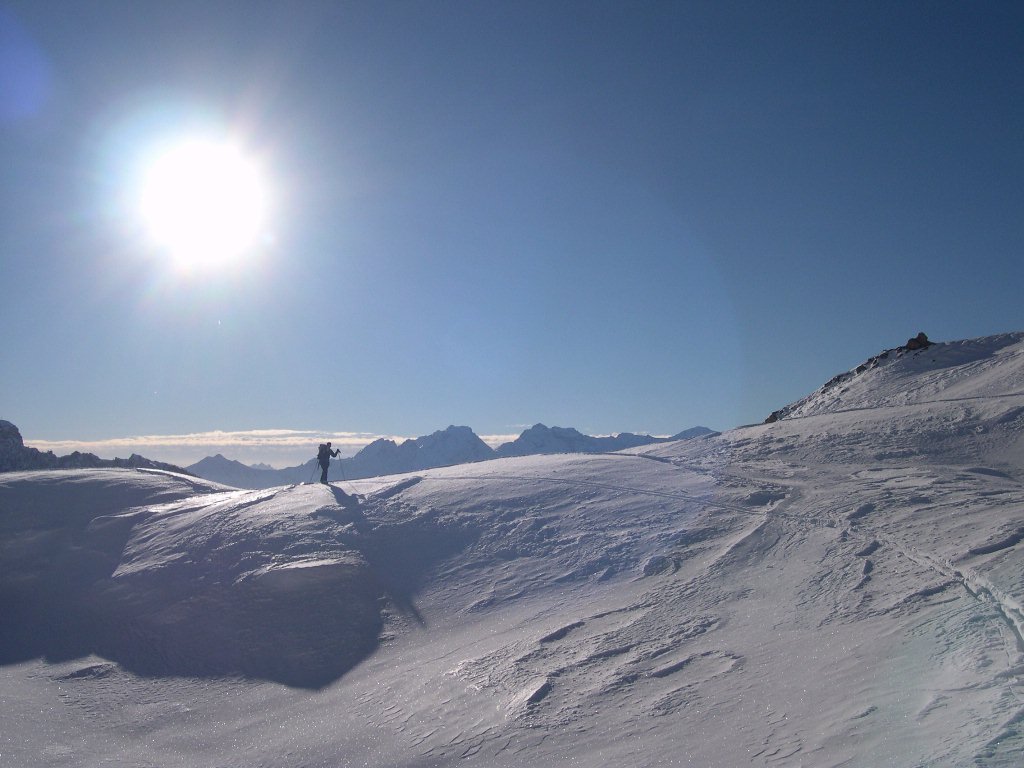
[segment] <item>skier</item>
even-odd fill
[[[324,484],[328,484],[328,474],[330,459],[332,457],[337,457],[341,449],[331,450],[331,441],[324,444],[320,444],[317,458],[322,470],[320,482]]]

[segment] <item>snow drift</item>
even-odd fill
[[[614,454],[510,458],[330,487],[296,486],[242,492],[168,473],[102,470],[0,474],[0,600],[3,608],[1,757],[18,765],[397,765],[617,765],[1016,766],[1024,743],[1024,333],[933,346],[868,362],[785,409],[779,421],[686,441],[636,447]],[[353,507],[340,488],[364,495]]]
[[[377,589],[364,558],[338,536],[339,523],[351,518],[329,489],[317,487],[262,493],[219,492],[215,486],[167,474],[96,471],[8,475],[3,480],[4,496],[13,507],[5,516],[6,532],[2,568],[17,577],[5,581],[0,596],[0,609],[5,617],[0,662],[36,656],[59,660],[96,653],[144,675],[242,674],[313,687],[340,675],[374,648],[378,629]]]

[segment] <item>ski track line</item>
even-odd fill
[[[1024,653],[1024,612],[1020,603],[1008,595],[979,574],[967,568],[961,569],[955,567],[948,561],[912,547],[905,547],[880,534],[878,538],[884,539],[899,552],[917,564],[930,569],[960,584],[970,596],[980,603],[989,604],[1001,614],[1014,640],[1018,653],[1018,659],[1013,659],[1007,648],[1007,662],[1008,668],[1004,674],[1012,675],[1015,669],[1020,669],[1020,655]],[[1005,688],[1020,706],[1022,701],[1011,680]],[[1003,726],[1004,730],[1024,717],[1024,710],[1019,710],[1011,720]]]
[[[903,544],[877,530],[871,531],[871,536],[865,539],[861,533],[848,526],[850,533],[865,540],[881,541],[910,560],[941,575],[945,578],[962,586],[976,600],[990,604],[1001,614],[1010,630],[1019,652],[1024,653],[1024,604],[997,587],[973,569],[957,567],[950,561],[908,545]],[[829,527],[838,527],[840,521],[832,518],[803,516],[775,509],[767,511],[766,515],[798,520],[805,523],[812,522]],[[786,497],[785,506],[790,508],[801,496],[797,487],[791,486],[793,497]],[[753,477],[740,476],[753,482],[758,482]]]
[[[976,600],[989,603],[1002,615],[1013,636],[1019,652],[1024,654],[1024,605],[972,569],[957,567],[950,562],[935,555],[901,543],[879,531],[874,531],[870,538],[876,542],[880,540],[915,563],[961,585]],[[805,523],[813,523],[826,527],[838,527],[839,521],[831,518],[803,516],[775,509],[765,511],[766,518],[779,517]],[[786,507],[791,507],[802,495],[796,486],[806,485],[798,482],[787,488]],[[751,476],[736,475],[756,485],[757,480]]]
[[[982,602],[990,602],[1002,615],[1014,635],[1018,651],[1024,654],[1024,608],[1020,603],[973,570],[956,568],[951,562],[912,547],[901,545],[883,535],[875,535],[881,539],[888,539],[888,543],[912,561],[961,584],[971,596]]]
[[[858,532],[855,526],[846,526],[846,530],[867,542],[865,546],[869,548],[881,541],[917,564],[963,586],[970,595],[979,601],[990,602],[1003,616],[1013,635],[1019,651],[1024,654],[1024,605],[972,569],[958,567],[948,560],[905,544],[878,530],[871,531],[869,536],[864,536],[868,531]],[[802,516],[776,509],[768,511],[768,515],[805,523],[814,523],[827,527],[841,527],[839,519],[816,516]],[[785,506],[789,507],[802,496],[796,486],[802,486],[806,483],[797,482],[789,488],[792,494],[785,499]]]

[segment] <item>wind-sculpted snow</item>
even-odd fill
[[[717,766],[1019,766],[1024,744],[1024,396],[1020,389],[1020,334],[935,347],[858,374],[845,392],[811,396],[804,411],[776,422],[683,442],[648,445],[617,454],[511,458],[334,486],[298,486],[243,493],[168,475],[116,472],[18,474],[0,477],[0,561],[5,615],[16,610],[18,630],[5,621],[0,687],[0,757],[13,765],[424,766],[686,765]],[[364,495],[358,507],[345,503],[340,489]]]
[[[95,653],[145,675],[245,675],[316,687],[337,678],[374,648],[379,622],[376,585],[358,548],[358,513],[339,506],[332,490],[318,486],[255,492],[221,491],[209,483],[188,482],[180,476],[151,474],[141,479],[132,472],[112,471],[6,475],[0,482],[4,514],[2,568],[17,577],[5,580],[1,598],[5,622],[1,659],[8,662],[41,654],[55,660]],[[40,499],[67,494],[71,485],[76,496],[61,499],[61,506],[39,508]],[[82,510],[66,509],[75,498],[103,500]]]
[[[4,507],[4,571],[20,575],[5,584],[4,607],[11,620],[0,658],[7,661],[42,655],[56,659],[96,653],[144,675],[239,675],[319,688],[342,676],[376,647],[383,623],[379,597],[407,619],[422,622],[413,600],[427,571],[460,551],[465,577],[448,576],[465,612],[480,611],[510,598],[501,585],[479,581],[474,572],[492,563],[531,557],[545,566],[520,578],[515,591],[618,573],[626,551],[636,560],[645,552],[644,536],[624,532],[609,544],[582,514],[589,507],[607,517],[620,515],[621,486],[585,479],[600,468],[582,458],[572,480],[538,474],[536,468],[520,461],[516,476],[500,461],[484,473],[437,473],[422,489],[416,476],[371,487],[360,505],[336,488],[317,484],[252,491],[219,490],[216,486],[171,475],[146,474],[144,487],[135,473],[112,471],[7,475],[0,484]],[[641,488],[639,507],[703,505],[674,489]],[[98,499],[83,510],[60,510],[58,501],[71,485],[80,499]],[[38,500],[53,496],[53,507],[40,508]],[[581,547],[581,539],[601,544]],[[564,493],[567,481],[577,493]]]

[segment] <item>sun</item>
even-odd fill
[[[182,268],[199,269],[223,266],[258,252],[266,238],[269,212],[269,189],[261,167],[238,146],[228,141],[205,138],[189,138],[176,141],[162,148],[150,157],[144,168],[138,202],[138,210],[148,241]]]

